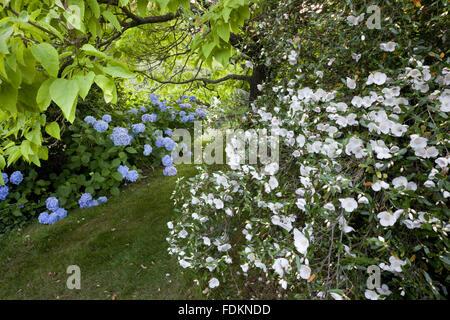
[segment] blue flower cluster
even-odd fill
[[[115,146],[123,146],[130,145],[131,143],[132,138],[128,132],[129,131],[125,128],[121,127],[114,127],[113,132],[110,136],[110,138],[113,142]]]
[[[55,222],[64,218],[67,216],[67,210],[64,209],[59,207],[59,200],[55,197],[49,197],[46,201],[46,205],[47,209],[51,212],[50,214],[46,211],[43,212],[39,214],[38,221],[42,224],[54,224]]]
[[[144,150],[143,154],[144,156],[148,156],[150,155],[152,151],[152,147],[148,144],[145,144],[144,146]]]
[[[139,124],[134,124],[132,125],[132,129],[135,134],[137,134],[145,132],[146,127],[145,124],[141,123],[137,123]]]
[[[154,114],[146,114],[142,115],[141,119],[142,119],[143,122],[156,122],[157,120],[157,114],[153,113]]]
[[[2,173],[2,177],[3,179],[4,185],[0,185],[0,200],[4,201],[7,197],[8,196],[10,191],[9,186],[7,186],[8,182],[14,185],[19,185],[23,180],[23,176],[21,172],[19,171],[15,171],[8,177],[7,173]]]
[[[139,175],[137,171],[135,170],[131,170],[126,166],[120,165],[117,170],[125,179],[131,182],[136,182],[139,177]]]
[[[97,206],[101,203],[106,203],[108,199],[106,198],[108,197],[100,197],[96,200],[93,199],[91,194],[89,193],[84,193],[80,198],[78,201],[80,209],[81,208],[88,208],[92,207]]]

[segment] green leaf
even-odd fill
[[[108,11],[103,11],[102,13],[103,17],[113,25],[116,29],[116,30],[121,31],[122,29],[122,28],[119,22],[116,17],[112,12]]]
[[[79,88],[79,93],[80,97],[84,100],[86,97],[94,81],[95,73],[91,71],[86,75],[76,75],[71,79],[76,80]]]
[[[117,93],[115,84],[113,80],[103,75],[96,75],[94,80],[97,85],[101,88],[104,94],[104,98],[106,103],[116,103],[117,101]]]
[[[98,0],[87,0],[87,2],[93,13],[96,19],[97,17],[97,20],[100,16],[100,7],[97,1]]]
[[[92,56],[94,56],[102,58],[107,58],[107,55],[104,53],[98,50],[93,46],[90,44],[86,44],[81,47],[81,50]]]
[[[3,170],[5,168],[6,164],[6,163],[5,159],[3,155],[0,155],[0,169]]]
[[[51,102],[50,89],[50,87],[54,80],[53,78],[49,78],[42,83],[37,93],[36,100],[38,106],[41,112],[46,111]]]
[[[108,64],[107,66],[102,68],[102,69],[105,73],[110,75],[114,77],[129,78],[136,76],[131,72],[126,67],[118,65],[112,65]]]
[[[76,80],[56,79],[50,87],[50,95],[52,99],[61,109],[65,117],[69,122],[73,123],[75,116],[75,111],[76,101],[79,89],[78,85]]]
[[[59,140],[60,140],[60,127],[58,123],[56,122],[51,122],[45,127],[45,131],[51,136]]]
[[[122,7],[126,6],[128,4],[129,0],[119,0],[119,6]]]
[[[139,15],[143,16],[147,15],[146,14],[148,2],[148,0],[137,0],[137,7]]]
[[[38,125],[32,130],[26,133],[25,134],[25,138],[31,142],[36,145],[41,145],[42,141],[40,126]]]
[[[59,63],[59,56],[57,50],[51,45],[47,43],[41,43],[31,47],[31,51],[36,60],[41,64],[48,73],[50,75],[54,77],[58,77]]]
[[[114,172],[112,175],[113,178],[118,181],[122,181],[123,179],[123,178],[122,174],[118,172]]]
[[[217,25],[216,29],[219,36],[226,42],[228,42],[230,38],[230,29],[229,24],[224,22],[221,20],[219,24]]]

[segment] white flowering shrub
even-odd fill
[[[446,297],[450,262],[448,234],[450,230],[448,202],[450,187],[448,168],[450,163],[448,113],[450,109],[450,72],[444,38],[449,34],[441,25],[448,14],[448,2],[421,7],[417,2],[398,1],[382,6],[381,29],[368,29],[365,23],[365,7],[363,0],[352,8],[343,3],[330,8],[324,3],[314,2],[317,6],[300,1],[268,1],[265,21],[259,23],[258,32],[265,35],[261,60],[273,69],[269,81],[260,86],[262,96],[252,105],[248,127],[266,129],[280,136],[280,162],[263,166],[235,165],[226,172],[210,172],[206,170],[190,181],[179,186],[173,195],[179,217],[169,224],[169,253],[176,256],[181,266],[203,272],[207,294],[223,286],[234,287],[237,273],[247,279],[247,286],[258,282],[275,289],[269,293],[263,290],[251,295],[256,298],[275,297],[354,299],[433,299]],[[375,288],[367,287],[367,270],[371,265],[380,268],[380,285]],[[399,5],[404,12],[396,16]],[[302,21],[298,21],[302,9]]]

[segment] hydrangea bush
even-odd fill
[[[162,166],[162,175],[173,176],[177,174],[171,154],[177,144],[171,138],[173,129],[180,128],[193,128],[192,121],[205,119],[206,114],[194,97],[183,96],[176,102],[171,103],[151,94],[147,100],[135,100],[128,105],[128,109],[114,109],[108,114],[83,116],[66,129],[54,154],[50,154],[49,171],[44,167],[38,172],[33,168],[25,165],[19,166],[22,172],[17,171],[8,176],[7,172],[2,174],[5,185],[0,187],[0,232],[19,226],[39,215],[38,221],[44,224],[52,224],[67,215],[67,210],[74,208],[89,208],[106,202],[109,195],[118,195],[121,184],[128,185],[137,181],[148,168]],[[57,163],[52,164],[52,155]]]
[[[247,128],[267,129],[280,137],[280,161],[264,165],[237,165],[240,159],[232,152],[227,155],[233,159],[230,171],[212,172],[206,169],[190,181],[179,185],[173,196],[178,212],[176,220],[169,222],[169,253],[175,256],[182,267],[196,270],[202,277],[206,294],[227,286],[242,292],[243,286],[254,287],[260,285],[271,290],[250,291],[253,298],[382,299],[425,299],[446,298],[450,260],[448,234],[450,230],[448,202],[450,195],[448,113],[450,109],[450,68],[440,38],[448,36],[441,19],[448,14],[448,4],[437,3],[422,10],[415,2],[399,1],[383,5],[381,29],[368,29],[365,23],[365,2],[353,2],[353,8],[343,2],[330,8],[323,4],[315,8],[312,3],[299,1],[269,1],[264,21],[254,26],[258,33],[265,35],[260,59],[273,68],[270,82],[260,85],[261,97],[252,105]],[[381,285],[377,288],[367,288],[368,270],[372,265],[381,269]],[[302,19],[303,30],[298,33],[298,19]],[[236,284],[238,275],[246,280]],[[403,12],[397,15],[399,5]]]

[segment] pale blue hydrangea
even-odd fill
[[[2,173],[3,181],[4,181],[4,185],[6,185],[7,184],[9,180],[8,179],[8,175],[6,173]]]
[[[168,136],[172,136],[172,130],[168,129],[167,129],[163,132]]]
[[[180,111],[179,113],[180,117],[184,117],[186,114],[186,112],[184,111]]]
[[[114,128],[113,132],[110,136],[110,138],[113,142],[115,146],[125,146],[131,144],[132,137],[129,134],[127,129],[122,127],[117,127],[115,128]]]
[[[94,117],[90,116],[87,116],[84,118],[84,122],[88,123],[89,124],[93,124],[97,121],[96,120]]]
[[[147,112],[147,108],[144,106],[142,106],[139,108],[141,112]]]
[[[145,144],[144,146],[144,150],[143,154],[144,156],[148,156],[150,155],[152,151],[152,147],[148,144]]]
[[[189,99],[190,102],[194,102],[198,99],[194,96],[190,96]]]
[[[129,168],[126,166],[120,165],[117,170],[124,178],[126,177],[129,171]]]
[[[191,108],[191,104],[187,103],[184,103],[179,105],[181,109],[189,109]]]
[[[57,220],[58,222],[59,218],[58,215],[54,212],[50,214],[49,215],[47,221],[48,224],[54,224]]]
[[[138,112],[139,111],[135,108],[133,108],[128,111],[128,112],[133,114],[137,114]]]
[[[46,205],[47,209],[53,212],[55,212],[59,207],[59,202],[57,198],[55,197],[48,197],[46,201]]]
[[[137,123],[139,124],[134,124],[132,125],[132,129],[135,134],[143,133],[144,132],[146,128],[144,124],[142,123]]]
[[[67,210],[66,210],[62,208],[58,208],[54,213],[55,213],[58,219],[59,220],[65,218],[67,215]]]
[[[197,108],[195,114],[196,112],[196,114],[198,117],[203,119],[203,117],[204,119],[206,115],[206,111],[202,108]]]
[[[171,166],[173,164],[173,160],[171,156],[167,155],[165,155],[162,159],[162,164],[166,167]]]
[[[157,120],[157,116],[154,112],[153,114],[146,114],[142,115],[142,117],[141,118],[143,122],[156,122]]]
[[[20,171],[16,171],[12,173],[10,177],[10,181],[12,184],[19,185],[23,180],[23,176],[21,172]]]
[[[160,137],[158,137],[155,142],[155,146],[159,148],[163,146],[164,146],[164,138]]]
[[[92,195],[89,193],[83,193],[78,202],[81,209],[82,208],[88,208],[90,207],[90,203],[92,200]]]
[[[107,122],[102,120],[101,120],[94,122],[94,129],[98,132],[105,132],[108,128],[109,126]]]
[[[108,199],[106,196],[102,196],[97,199],[99,203],[105,203],[109,200]]]
[[[0,200],[2,200],[2,201],[6,199],[6,198],[9,194],[9,187],[7,186],[0,186]]]
[[[128,172],[126,176],[126,179],[130,181],[131,182],[135,182],[139,177],[139,175],[137,171],[136,170],[132,170]]]
[[[49,215],[48,212],[45,211],[39,214],[38,219],[39,223],[44,224],[48,224]]]
[[[159,105],[159,107],[161,112],[166,112],[168,109],[167,105],[163,102],[162,101]]]
[[[173,166],[167,166],[169,167],[165,167],[163,171],[163,175],[166,176],[173,176],[177,174],[177,171],[175,167]]]
[[[99,201],[97,200],[91,200],[89,203],[89,207],[94,207],[99,205]]]
[[[165,138],[164,139],[164,145],[166,149],[166,150],[170,151],[174,150],[174,149],[176,145],[175,143],[171,138],[167,137]]]
[[[113,120],[112,119],[111,115],[107,114],[103,116],[102,119],[104,121],[108,123],[109,123]]]

